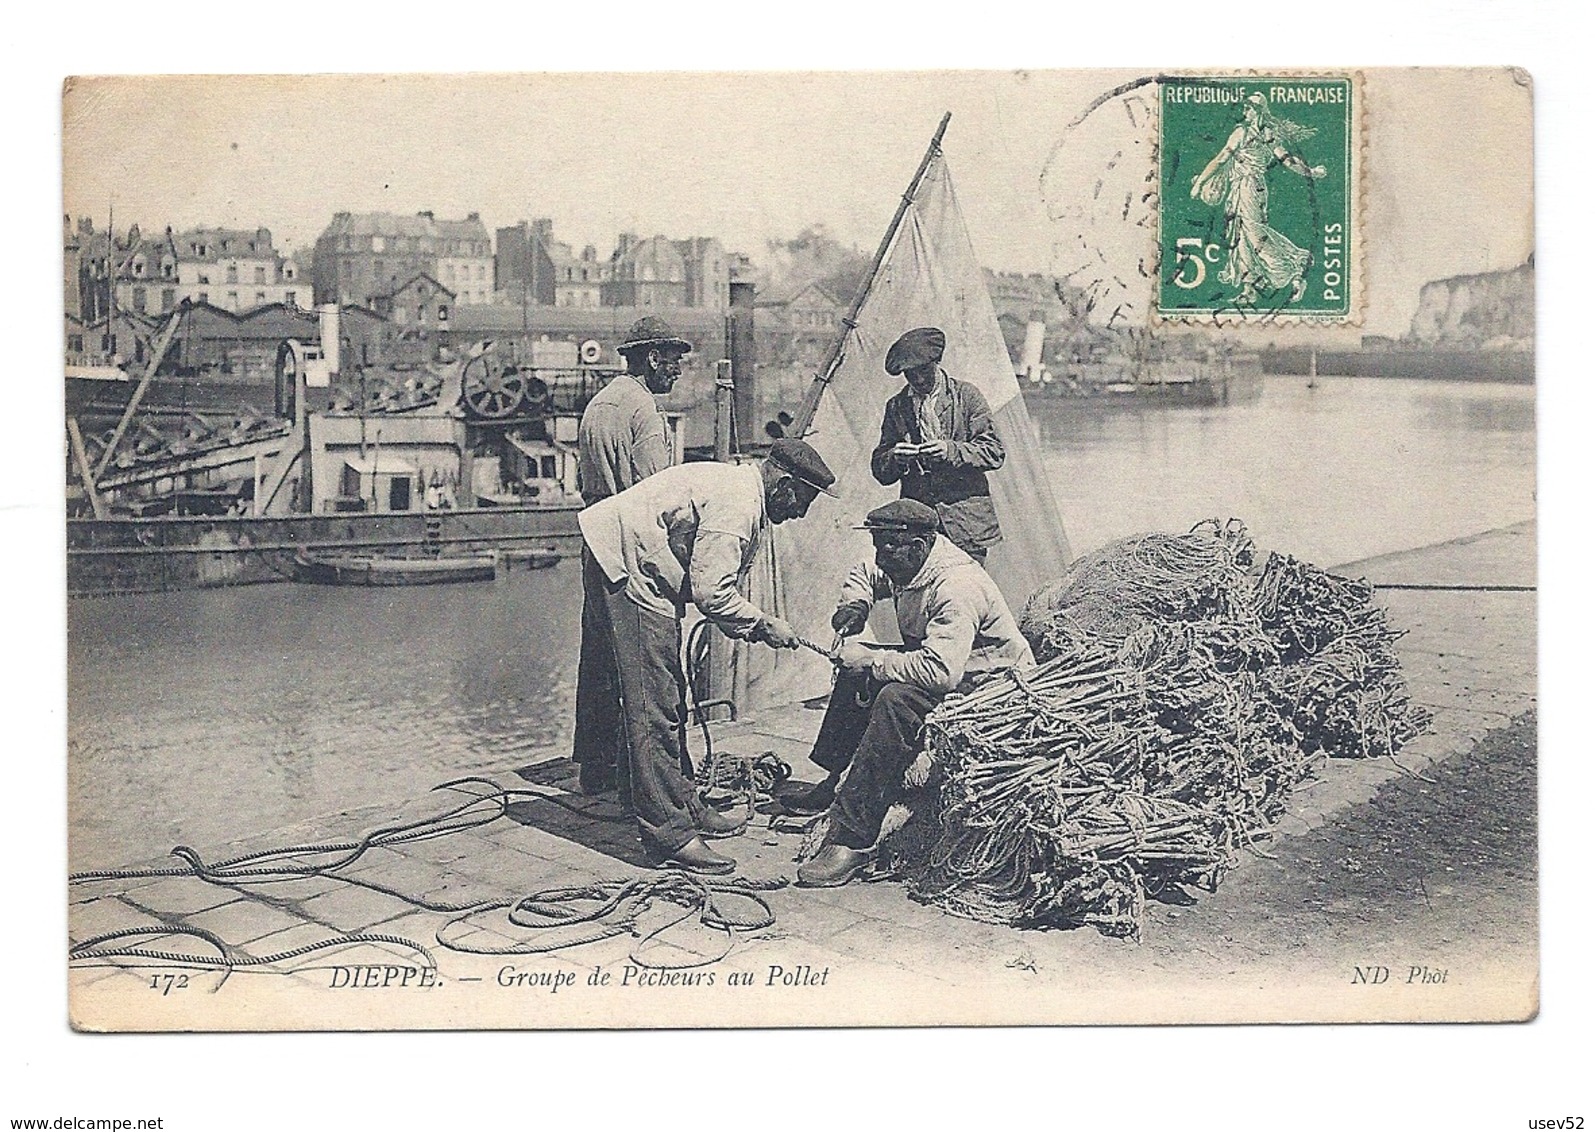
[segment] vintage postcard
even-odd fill
[[[1528,1020],[1539,1010],[1533,86],[1519,69],[1280,69],[1263,58],[1223,70],[70,78],[62,103],[69,821],[68,972],[72,1024],[85,1031],[569,1028]]]

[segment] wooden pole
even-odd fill
[[[66,423],[71,450],[86,492],[96,519],[107,518],[107,509],[97,489],[94,475],[91,470],[77,420],[74,416],[68,416]]]
[[[172,315],[152,346],[150,360],[109,441],[95,473],[96,479],[103,475],[113,460],[117,449],[152,380],[170,347],[186,306],[186,299]],[[115,323],[110,323],[113,332]]]
[[[791,435],[801,438],[808,432],[825,387],[830,383],[841,363],[848,336],[856,326],[856,318],[868,296],[881,266],[893,243],[904,216],[912,203],[931,162],[940,150],[940,145],[951,118],[951,111],[944,114],[916,171],[898,205],[897,209],[877,250],[869,270],[843,320],[843,325],[821,373],[817,374],[794,418]]]

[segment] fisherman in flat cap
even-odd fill
[[[864,523],[874,542],[874,558],[854,567],[845,580],[831,625],[844,640],[835,653],[838,676],[810,758],[829,773],[820,784],[781,798],[783,809],[792,814],[828,813],[828,831],[821,851],[798,870],[798,883],[809,888],[845,885],[868,864],[888,808],[905,793],[905,777],[922,752],[921,728],[926,717],[950,692],[969,689],[998,672],[1033,663],[1032,653],[1001,593],[986,572],[939,530],[938,512],[917,500],[901,499],[870,512]],[[889,599],[893,601],[903,648],[872,647],[853,639],[864,630],[873,603]],[[919,775],[928,774],[928,764],[920,763]]]
[[[985,397],[975,385],[950,377],[940,364],[947,343],[944,332],[932,326],[908,330],[890,347],[885,360],[886,373],[905,377],[906,385],[887,401],[879,443],[871,457],[872,474],[883,486],[901,482],[901,497],[926,504],[937,513],[942,533],[982,566],[989,548],[1002,538],[985,473],[1001,467],[1005,453]]]
[[[636,321],[616,350],[627,362],[627,372],[610,380],[587,404],[578,429],[578,485],[585,504],[590,507],[671,465],[671,445],[654,396],[669,394],[681,374],[684,356],[694,348],[660,317],[647,316]],[[585,547],[582,556],[583,599],[580,656],[578,664],[573,755],[580,768],[580,788],[589,795],[619,789],[624,803],[628,796],[618,679],[610,646],[603,573]]]
[[[703,840],[739,834],[742,825],[704,804],[691,780],[681,741],[685,683],[681,662],[681,624],[688,601],[726,635],[779,648],[796,648],[799,640],[791,625],[753,605],[739,589],[756,558],[768,525],[803,517],[820,493],[833,495],[834,475],[811,446],[801,440],[776,440],[763,464],[688,463],[669,467],[578,514],[585,545],[602,573],[609,641],[618,672],[631,800],[646,848],[657,864],[713,875],[734,872],[736,861],[713,850]]]

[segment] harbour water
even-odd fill
[[[578,563],[569,560],[550,570],[513,572],[490,583],[388,591],[286,584],[76,600],[69,603],[69,756],[71,865],[81,869],[158,856],[176,844],[209,845],[352,806],[414,797],[444,779],[546,750],[568,750],[580,597]],[[1261,544],[1328,565],[1443,541],[1533,517],[1535,488],[1534,389],[1525,385],[1365,379],[1276,377],[1255,403],[1218,408],[1107,409],[1087,403],[1043,402],[1033,408],[1066,527],[1077,552],[1137,531],[1182,529],[1205,517],[1243,517]]]

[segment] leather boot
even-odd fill
[[[795,816],[811,816],[820,814],[828,810],[834,799],[840,776],[832,774],[819,783],[806,787],[798,787],[780,796],[780,802],[783,812]]]
[[[701,875],[726,875],[735,871],[738,863],[733,859],[716,853],[699,837],[695,836],[672,855],[659,863],[659,868],[677,868]]]
[[[705,806],[696,823],[697,831],[701,837],[712,840],[732,837],[740,835],[746,827],[746,823],[743,819],[723,813],[709,806]]]
[[[867,866],[872,858],[868,851],[857,850],[838,844],[829,844],[824,846],[816,856],[798,868],[797,884],[802,887],[837,887],[845,885]]]

